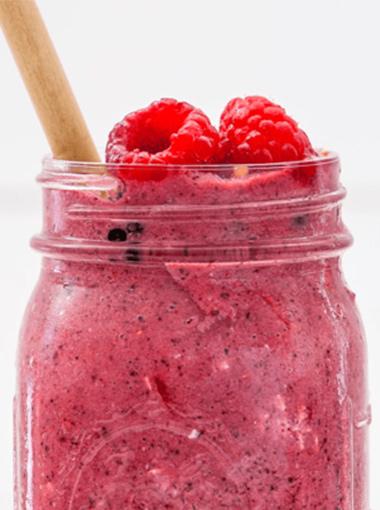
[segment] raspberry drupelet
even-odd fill
[[[227,163],[265,163],[301,160],[309,158],[316,154],[305,132],[300,129],[295,121],[287,115],[282,107],[261,96],[250,96],[245,98],[235,98],[228,103],[221,116],[220,129],[222,158]]]

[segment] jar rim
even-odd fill
[[[43,159],[42,163],[43,169],[55,173],[69,173],[100,174],[107,173],[112,175],[112,172],[119,172],[123,170],[142,169],[164,169],[168,171],[200,172],[199,171],[223,173],[223,171],[230,172],[232,168],[240,167],[245,167],[249,173],[254,172],[270,172],[285,168],[289,169],[306,167],[312,164],[319,165],[327,165],[339,161],[339,155],[335,152],[323,149],[317,150],[318,156],[302,160],[265,163],[250,163],[196,164],[157,164],[143,163],[145,164],[93,162],[65,160],[57,159],[50,155],[46,155]]]

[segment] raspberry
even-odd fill
[[[301,160],[317,155],[307,136],[293,119],[287,115],[284,109],[280,106],[263,97],[257,96],[251,96],[244,98],[235,98],[228,103],[221,116],[220,129],[222,157],[226,163],[265,163]]]
[[[153,103],[146,108],[130,113],[119,123],[114,127],[109,136],[106,151],[106,162],[115,163],[142,165],[145,170],[139,173],[137,168],[128,172],[128,176],[143,179],[162,179],[166,174],[164,169],[149,169],[144,165],[189,164],[206,164],[214,161],[219,147],[219,135],[217,131],[211,124],[207,116],[200,110],[185,102],[179,102],[173,99],[162,99]]]

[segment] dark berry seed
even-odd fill
[[[140,254],[139,250],[134,248],[131,248],[126,251],[126,257],[127,261],[134,262],[139,262],[140,260]]]
[[[108,233],[108,240],[112,242],[122,242],[126,241],[127,237],[127,233],[123,230],[119,228],[114,228],[116,229],[111,229]]]
[[[300,226],[304,226],[307,222],[307,217],[305,216],[300,215],[293,218],[293,221],[295,225]]]
[[[137,222],[130,222],[129,224],[128,222],[126,229],[128,234],[136,234],[141,235],[144,231],[144,227],[141,223]]]

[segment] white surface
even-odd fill
[[[372,509],[380,508],[380,487],[375,478],[380,471],[380,382],[378,333],[380,329],[379,271],[380,235],[379,93],[378,52],[380,41],[378,0],[320,0],[316,2],[301,0],[233,0],[194,0],[190,2],[170,0],[68,0],[64,2],[40,0],[40,5],[98,145],[103,147],[109,128],[127,112],[161,96],[172,96],[189,101],[206,110],[215,120],[229,98],[244,94],[261,93],[283,103],[308,132],[316,145],[332,147],[342,155],[344,170],[343,178],[350,192],[345,218],[356,238],[356,245],[345,256],[346,275],[351,286],[357,293],[369,340],[370,382],[374,419],[371,447],[372,467]],[[0,184],[0,223],[1,227],[0,280],[1,339],[0,348],[0,510],[11,510],[11,470],[12,458],[11,405],[14,376],[14,358],[18,330],[23,310],[38,273],[39,257],[28,249],[28,240],[39,228],[40,216],[37,186],[33,186],[33,179],[39,169],[39,162],[47,147],[42,133],[4,41],[0,37],[0,145],[1,161]]]

